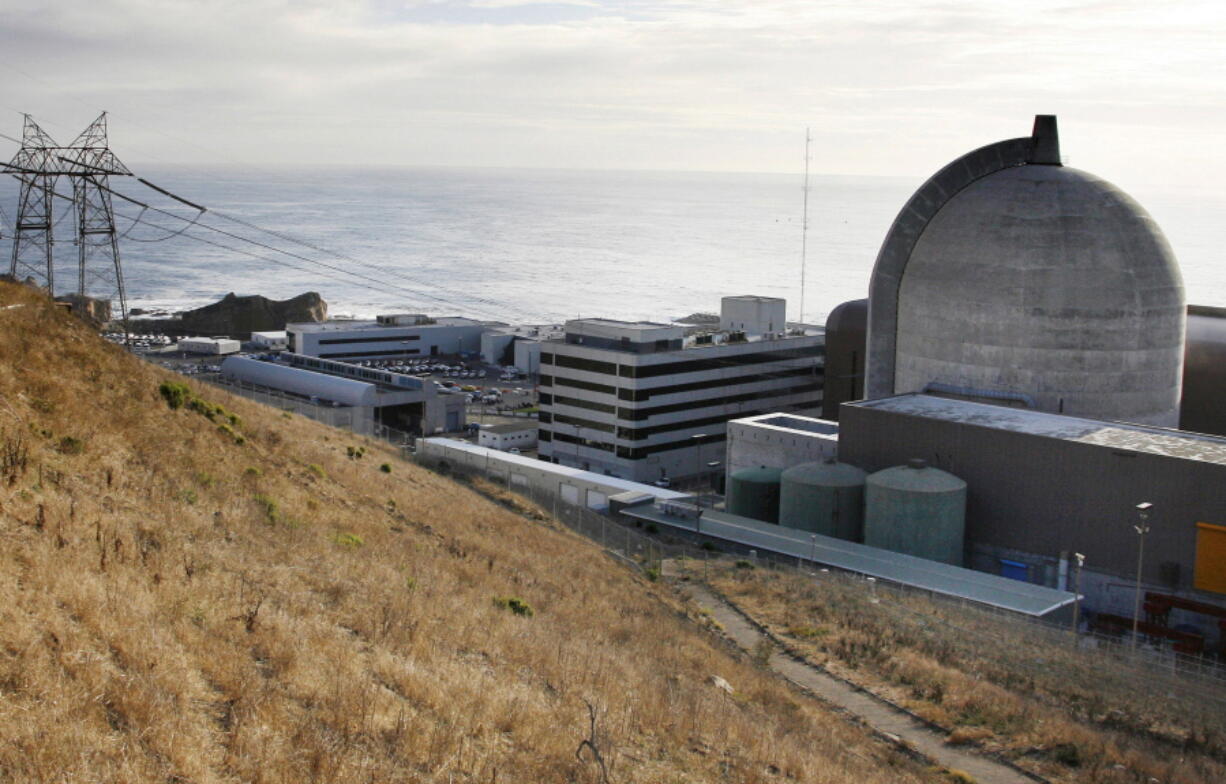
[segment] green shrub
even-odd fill
[[[263,475],[260,468],[253,466],[249,466],[244,469],[244,477],[248,478],[257,479]]]
[[[276,500],[264,494],[256,494],[253,499],[263,512],[266,519],[270,524],[276,524],[280,519],[280,513],[279,506]]]
[[[320,479],[326,478],[326,474],[322,466],[312,463],[307,466],[308,471]]]
[[[704,541],[701,545],[701,549],[711,552],[719,552],[718,547],[713,543],[709,541]]]
[[[84,442],[80,439],[75,438],[71,436],[66,436],[59,440],[57,450],[63,454],[72,455],[80,455],[84,450]]]
[[[735,562],[735,568],[740,569],[751,570],[755,568],[753,563],[747,560],[739,560]]]
[[[357,548],[364,545],[364,540],[359,535],[348,532],[338,533],[333,537],[333,541],[337,544],[349,548]]]
[[[158,390],[160,394],[166,401],[168,405],[172,410],[176,410],[182,407],[192,399],[192,395],[190,390],[187,385],[180,382],[173,382],[167,381],[160,384]]]
[[[384,473],[391,473],[391,467],[389,463],[384,463],[380,465],[379,470]]]
[[[657,567],[649,567],[644,570],[644,574],[648,580],[655,582],[660,578],[660,569]]]
[[[190,488],[179,492],[179,498],[187,504],[190,505],[194,505],[198,499],[196,492]]]
[[[532,617],[534,614],[534,610],[527,602],[517,597],[495,597],[494,602],[495,606],[508,610],[517,615],[524,617]]]

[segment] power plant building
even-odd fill
[[[1102,179],[1061,164],[1055,116],[1038,116],[1032,136],[1004,141],[975,150],[942,168],[917,191],[895,219],[879,253],[870,284],[866,397],[871,398],[925,391],[1078,416],[1177,426],[1184,350],[1185,304],[1181,277],[1170,247],[1152,218],[1133,199]]]
[[[288,350],[294,353],[326,359],[353,360],[378,359],[399,359],[423,356],[453,355],[480,352],[482,333],[494,326],[502,326],[461,317],[446,317],[432,318],[423,314],[393,314],[379,316],[373,321],[335,320],[324,322],[292,323],[287,325]]]
[[[1068,584],[1068,561],[1073,553],[1085,554],[1087,580],[1083,587],[1095,606],[1131,614],[1138,550],[1136,504],[1153,503],[1141,580],[1151,588],[1222,606],[1226,599],[1226,438],[1145,425],[1102,421],[920,394],[911,394],[844,404],[840,416],[839,458],[871,472],[920,458],[966,482],[965,532],[969,567],[1063,588]]]
[[[537,454],[544,459],[646,483],[709,473],[708,463],[722,459],[727,421],[765,412],[817,410],[821,406],[824,336],[788,330],[782,319],[784,301],[758,297],[732,297],[724,299],[723,320],[734,329],[705,329],[649,322],[629,322],[595,318],[567,321],[563,339],[543,342],[540,360],[540,441]]]

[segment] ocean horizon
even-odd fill
[[[194,226],[184,222],[196,212],[126,178],[112,178],[112,188],[152,207],[133,223],[142,208],[119,198],[114,200],[129,307],[173,312],[212,303],[229,292],[282,299],[317,290],[329,304],[329,313],[365,318],[393,310],[469,316],[523,323],[551,323],[582,316],[668,321],[695,312],[718,312],[720,297],[739,293],[786,297],[791,321],[801,317],[802,176],[782,174],[408,167],[376,170],[346,167],[249,169],[143,166],[139,175],[208,210]],[[803,316],[808,323],[820,323],[840,302],[865,297],[876,253],[894,217],[924,178],[812,175],[810,182]],[[1164,231],[1180,263],[1189,303],[1226,306],[1226,267],[1218,262],[1219,235],[1226,230],[1226,199],[1158,189],[1133,194]],[[76,281],[70,217],[57,226],[57,281]],[[17,198],[16,181],[0,190],[5,226],[0,252],[8,257]]]

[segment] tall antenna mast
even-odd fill
[[[803,196],[802,242],[800,289],[800,306],[799,321],[803,329],[805,310],[805,273],[807,249],[809,174],[811,136],[809,127],[807,125],[805,133],[804,177]]]

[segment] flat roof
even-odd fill
[[[524,423],[509,423],[484,426],[480,428],[480,432],[487,432],[500,434],[520,432],[524,430],[537,429],[539,423],[533,419]]]
[[[731,295],[720,298],[723,300],[731,300],[753,302],[787,302],[784,298],[755,295]]]
[[[787,431],[821,435],[837,436],[839,432],[838,422],[793,414],[768,413],[731,421],[737,424],[749,424]]]
[[[672,324],[643,321],[633,322],[602,318],[583,318],[566,321],[567,328],[571,325],[581,326],[586,325],[610,327],[628,330],[647,330],[666,329],[676,327]]]
[[[371,320],[338,320],[322,322],[304,322],[287,324],[287,329],[306,333],[315,332],[337,331],[426,329],[443,326],[478,326],[500,324],[500,322],[486,322],[461,316],[436,317],[431,324],[408,324],[402,325],[384,324]]]
[[[522,466],[550,473],[563,478],[567,477],[604,485],[622,491],[644,492],[665,500],[676,500],[693,497],[686,494],[590,471],[586,471],[525,456],[512,454],[445,437],[432,437],[421,440],[428,443],[436,443],[446,448],[469,453],[484,458],[488,458],[491,463],[499,462]]]
[[[933,592],[964,599],[1034,617],[1041,617],[1072,603],[1077,594],[843,540],[746,518],[714,510],[703,510],[700,521],[691,514],[671,515],[654,506],[624,509],[622,515],[697,532],[751,547],[812,561],[839,569]]]
[[[843,404],[855,408],[872,408],[903,414],[1107,447],[1167,457],[1226,465],[1226,438],[1170,428],[1140,424],[1098,420],[940,397],[918,393]]]

